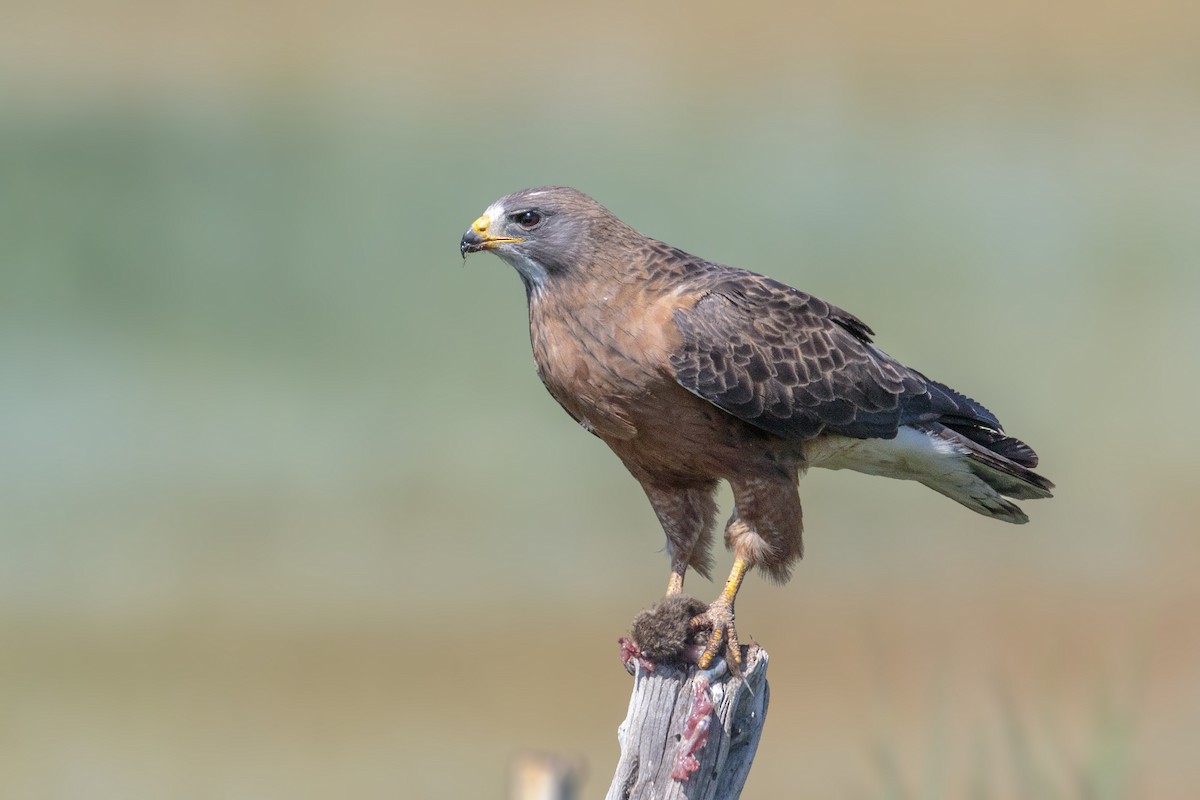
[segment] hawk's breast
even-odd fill
[[[626,339],[603,312],[603,306],[573,307],[567,304],[530,298],[530,332],[534,358],[538,374],[549,392],[569,414],[585,428],[606,440],[627,440],[636,437],[638,430],[633,420],[637,398],[646,392],[647,378],[644,367],[628,350]]]

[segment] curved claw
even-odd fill
[[[734,613],[731,605],[719,600],[708,607],[706,611],[693,618],[690,623],[691,630],[710,629],[707,643],[698,660],[698,667],[702,670],[709,669],[714,659],[719,655],[724,656],[726,662],[732,672],[738,673],[742,664],[741,650],[734,625]]]

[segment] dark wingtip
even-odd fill
[[[998,435],[990,442],[979,441],[996,453],[1024,467],[1032,469],[1038,465],[1039,461],[1038,455],[1029,445],[1014,437]],[[969,434],[964,434],[971,438]]]
[[[1035,468],[1039,462],[1039,457],[1032,447],[1017,438],[1006,435],[1000,430],[984,426],[974,421],[943,417],[939,421],[950,429],[996,454],[1028,469]]]

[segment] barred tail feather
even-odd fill
[[[937,421],[902,426],[892,439],[857,439],[836,435],[817,438],[809,444],[806,453],[810,466],[834,469],[850,469],[864,473],[917,481],[983,515],[1016,524],[1027,522],[1029,517],[1009,498],[1022,500],[1049,498],[1054,484],[1025,465],[1036,463],[1036,455],[1027,445],[994,429],[972,426],[969,433]]]
[[[1014,523],[1026,523],[1029,519],[1020,508],[1004,498],[1027,500],[1050,498],[1054,484],[1028,467],[1037,463],[1036,453],[1021,441],[998,432],[974,429],[969,433],[937,423],[918,426],[932,437],[950,444],[965,456],[965,464],[973,480],[966,480],[962,473],[918,479],[926,485],[980,513]]]

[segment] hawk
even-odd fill
[[[1053,483],[1033,471],[1039,459],[1031,447],[1005,434],[998,419],[979,403],[893,359],[873,343],[874,332],[861,319],[825,301],[754,272],[710,262],[639,233],[586,194],[567,187],[541,187],[514,192],[493,203],[461,237],[460,254],[490,251],[515,268],[526,290],[532,348],[538,375],[552,396],[584,428],[604,441],[641,485],[663,529],[671,567],[667,596],[681,595],[687,568],[709,577],[717,483],[728,481],[735,503],[723,537],[735,560],[723,591],[690,625],[706,642],[698,664],[705,669],[722,653],[735,669],[741,659],[734,622],[734,601],[746,573],[755,567],[782,583],[802,553],[802,510],[797,481],[812,466],[918,481],[976,512],[1009,523],[1025,523],[1029,518],[1010,499],[1050,498]]]

